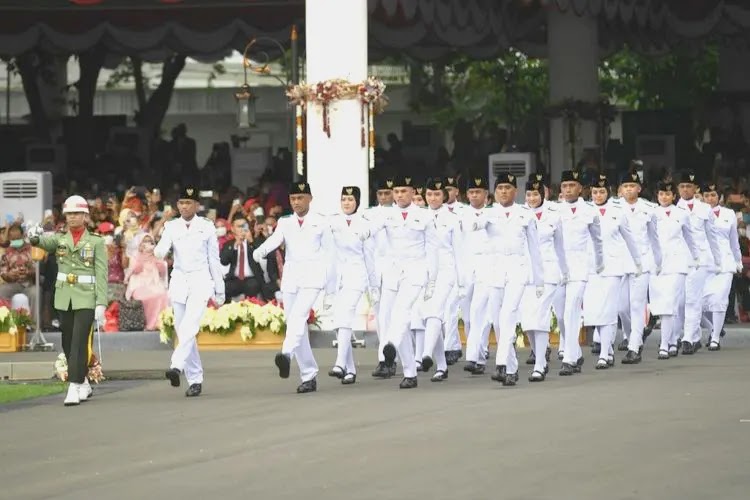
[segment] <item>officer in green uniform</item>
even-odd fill
[[[63,349],[68,363],[69,387],[64,402],[65,406],[74,406],[88,399],[92,391],[86,376],[88,372],[88,348],[94,320],[103,326],[107,300],[108,260],[104,241],[100,236],[87,232],[85,224],[89,209],[87,201],[79,196],[70,196],[63,205],[63,213],[66,217],[67,231],[48,236],[41,235],[38,228],[34,228],[30,237],[32,245],[40,247],[56,256],[58,272],[55,288],[54,306],[59,312],[61,323]]]

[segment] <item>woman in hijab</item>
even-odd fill
[[[146,330],[157,330],[159,313],[169,306],[167,287],[167,266],[166,262],[157,258],[154,254],[155,243],[153,237],[146,233],[136,236],[138,252],[132,261],[125,278],[127,289],[125,294],[126,300],[137,300],[143,303],[146,325]]]

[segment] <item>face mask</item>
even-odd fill
[[[216,229],[216,233],[217,237],[222,237],[226,236],[227,231],[226,227],[217,227]]]
[[[746,237],[746,229],[744,228],[739,228],[738,231],[739,235],[744,237],[745,235]]]
[[[111,235],[105,235],[103,238],[105,245],[112,245],[114,242],[114,237]]]
[[[22,239],[18,239],[14,240],[11,240],[10,243],[10,247],[13,248],[17,249],[22,247],[24,243],[24,240]]]

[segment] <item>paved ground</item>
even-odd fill
[[[317,499],[589,499],[747,499],[750,483],[747,468],[750,446],[749,347],[738,347],[660,362],[650,357],[642,365],[595,373],[588,358],[583,374],[567,380],[554,375],[542,384],[504,388],[485,377],[476,379],[452,369],[448,382],[435,385],[422,376],[418,390],[398,391],[398,380],[376,381],[369,377],[370,363],[360,367],[363,375],[355,386],[341,386],[337,380],[321,376],[318,394],[295,395],[296,379],[278,380],[270,352],[204,354],[207,378],[204,397],[188,400],[164,381],[114,382],[82,407],[64,409],[59,396],[38,404],[8,408],[0,414],[1,498],[204,499],[210,498]],[[130,353],[130,364],[148,370],[165,364],[167,352]],[[329,349],[315,352],[326,370],[335,353]],[[109,355],[109,368],[128,360]],[[356,351],[362,361],[368,362],[373,351]]]

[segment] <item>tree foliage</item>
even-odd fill
[[[705,101],[716,90],[718,83],[718,48],[714,45],[708,45],[697,54],[678,49],[663,56],[651,56],[640,54],[625,48],[602,61],[599,69],[601,90],[613,100],[620,102],[632,109],[678,109],[691,108]]]

